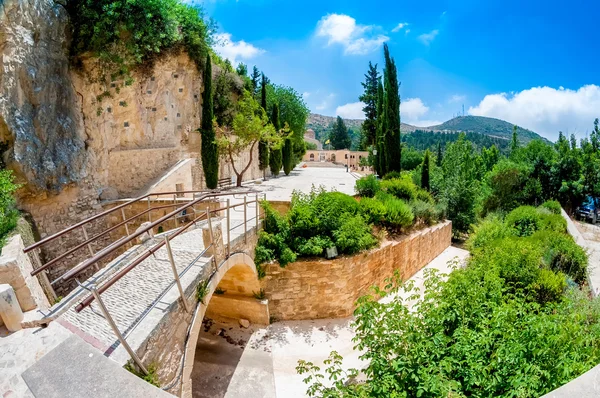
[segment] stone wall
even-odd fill
[[[451,221],[445,222],[413,233],[397,241],[387,241],[379,248],[353,256],[346,256],[330,260],[320,259],[301,261],[289,264],[283,269],[276,263],[267,265],[267,275],[262,281],[269,303],[269,309],[271,316],[279,320],[295,320],[329,318],[338,318],[350,316],[355,308],[355,300],[368,293],[370,287],[377,285],[382,287],[386,278],[391,277],[397,269],[404,281],[408,279],[451,245]]]
[[[147,190],[146,193],[174,192],[177,191],[193,191],[193,184],[192,167],[195,162],[195,159],[185,159],[180,161],[173,167]],[[190,198],[194,195],[191,193],[184,194],[180,194],[177,196]]]

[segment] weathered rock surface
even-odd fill
[[[81,180],[86,174],[86,157],[83,119],[80,109],[80,103],[71,81],[68,62],[68,41],[65,32],[69,18],[63,7],[49,0],[6,0],[0,3],[0,59],[3,67],[0,71],[0,140],[9,143],[10,150],[5,159],[9,166],[24,176],[31,187],[57,191],[63,185]]]

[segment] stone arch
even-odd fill
[[[253,260],[247,253],[234,253],[219,266],[218,272],[213,275],[208,286],[208,290],[203,303],[199,303],[193,316],[190,331],[189,338],[186,344],[184,357],[182,381],[181,397],[192,397],[192,392],[191,375],[194,363],[196,347],[203,320],[208,308],[215,297],[214,292],[218,286],[226,290],[231,289],[237,298],[243,301],[251,299],[258,305],[264,308],[266,312],[266,317],[268,322],[268,306],[266,300],[260,301],[253,298],[253,292],[260,290],[260,282],[258,278],[258,274]],[[240,307],[243,312],[243,306],[235,306]]]
[[[333,154],[331,154],[331,162],[336,162],[336,156],[333,152]]]

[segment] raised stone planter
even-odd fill
[[[323,259],[305,260],[289,264],[282,269],[277,262],[267,265],[267,275],[262,282],[263,287],[269,300],[269,311],[271,316],[279,320],[297,320],[327,318],[341,318],[351,316],[355,308],[355,300],[368,293],[370,288],[375,285],[382,287],[386,278],[392,277],[395,271],[399,271],[403,281],[408,279],[450,246],[452,229],[450,220],[413,233],[397,241],[388,241],[378,248],[352,256],[345,256],[330,260]]]

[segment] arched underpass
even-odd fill
[[[261,290],[255,265],[251,257],[244,253],[235,253],[225,260],[211,280],[204,301],[198,306],[194,316],[190,334],[185,353],[182,392],[182,397],[205,397],[222,396],[241,357],[245,343],[241,337],[232,340],[232,336],[240,336],[239,330],[242,329],[241,335],[251,335],[251,329],[242,328],[238,321],[242,319],[249,321],[251,325],[269,325],[268,301],[255,298],[255,294]],[[230,325],[231,330],[224,331],[217,337],[206,332],[211,326]]]

